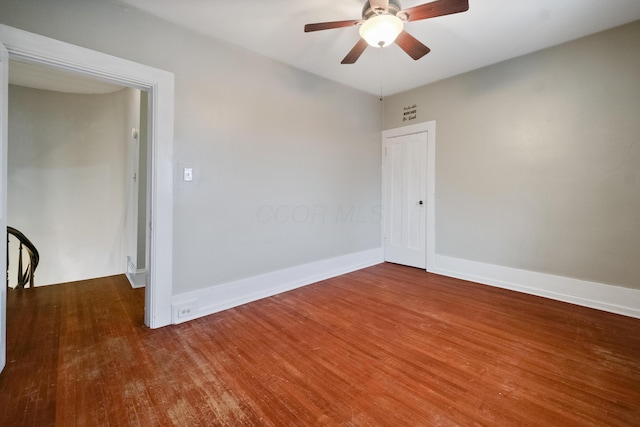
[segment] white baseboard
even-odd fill
[[[224,284],[212,286],[208,288],[172,296],[172,322],[176,324],[215,313],[224,310],[311,284],[320,281],[378,264],[383,262],[383,248],[378,248],[310,263]]]
[[[435,255],[435,267],[430,272],[493,286],[522,292],[624,315],[640,319],[640,290],[586,281],[564,277],[488,264],[445,256]]]
[[[147,274],[146,270],[136,270],[135,274],[127,272],[126,275],[131,285],[134,289],[146,287],[146,282]]]
[[[147,273],[146,269],[137,269],[135,265],[129,256],[127,256],[127,267],[126,276],[130,283],[133,288],[141,288],[146,286]]]
[[[472,261],[440,255],[436,255],[433,273],[539,296],[633,317],[640,318],[640,290],[598,283]],[[172,322],[176,324],[191,320],[327,279],[381,263],[384,259],[382,247],[365,251],[311,263],[178,295],[172,297]]]

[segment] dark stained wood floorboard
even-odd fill
[[[217,426],[481,426],[640,426],[640,320],[431,274],[416,269],[390,264],[383,264],[179,325],[152,330],[143,326],[144,289],[131,289],[124,275],[8,293],[8,363],[0,378],[0,426]]]

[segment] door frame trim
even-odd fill
[[[0,227],[6,235],[7,219],[6,221],[7,209],[7,173],[8,121],[8,64],[9,58],[8,51],[0,39],[0,167],[1,171],[0,176],[0,192],[3,196],[0,200]],[[0,291],[0,374],[6,366],[7,343],[6,326],[6,317],[7,309],[6,305],[7,291],[6,283],[2,283]],[[5,271],[5,276],[7,271],[6,258],[6,245],[2,244],[0,251],[0,264],[4,266],[1,270]]]
[[[153,329],[171,324],[171,310],[173,270],[173,159],[174,107],[174,77],[172,73],[103,53],[0,24],[0,40],[7,48],[10,58],[23,59],[103,80],[147,91],[149,95],[149,145],[147,154],[149,159],[148,178],[150,198],[149,266],[149,282],[145,292],[145,324]],[[5,206],[8,197],[4,191],[0,202]],[[5,167],[2,173],[4,181],[7,173]]]
[[[431,272],[435,269],[435,244],[436,240],[435,229],[435,191],[436,165],[435,161],[436,151],[436,121],[430,121],[382,131],[382,160],[381,164],[382,172],[382,212],[385,212],[385,196],[386,169],[384,166],[384,150],[387,139],[402,136],[427,132],[427,179],[426,212],[426,271]],[[384,214],[381,223],[381,232],[382,240],[381,244],[384,250],[384,241],[385,221]]]

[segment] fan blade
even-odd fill
[[[405,13],[408,17],[408,21],[415,21],[467,11],[469,8],[468,0],[438,0],[432,2],[417,6],[402,11],[399,13]]]
[[[369,5],[370,3],[371,8],[374,12],[379,11],[384,14],[388,9],[389,4],[389,0],[369,0]]]
[[[339,21],[318,23],[308,24],[304,26],[304,32],[309,32],[340,28],[354,26],[362,21],[360,20],[348,20],[346,21]]]
[[[357,61],[364,51],[367,48],[368,44],[365,40],[361,38],[352,49],[341,62],[341,64],[353,64]]]
[[[421,58],[425,55],[430,52],[430,48],[429,48],[418,40],[405,31],[402,31],[396,39],[395,43],[401,48],[410,56],[415,60],[417,60]]]

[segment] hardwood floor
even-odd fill
[[[165,425],[280,426],[342,425],[347,426],[527,426],[640,426],[640,320],[435,275],[416,269],[389,264],[383,264],[180,325],[151,330],[143,326],[143,290],[133,290],[123,276],[8,293],[8,356],[6,369],[0,376],[0,426],[161,426]]]

